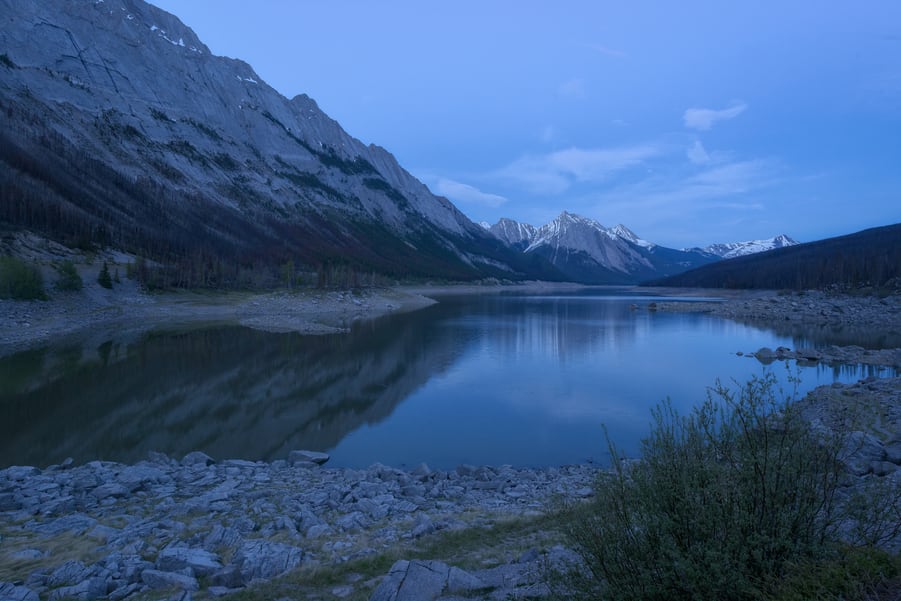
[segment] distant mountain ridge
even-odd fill
[[[555,219],[539,228],[503,218],[489,228],[490,232],[510,247],[531,256],[544,258],[569,279],[594,284],[627,284],[681,272],[719,259],[716,255],[698,250],[685,251],[663,247],[643,239],[621,223],[609,229],[595,220],[564,211]]]
[[[901,223],[887,226],[869,229],[843,236],[789,246],[721,261],[673,276],[649,282],[653,285],[687,287],[724,288],[795,289],[823,289],[828,287],[851,288],[874,286],[901,290]]]
[[[741,242],[712,244],[702,249],[694,248],[684,250],[698,250],[716,255],[724,259],[728,259],[767,251],[777,248],[782,248],[799,244],[798,242],[785,234],[781,234],[772,238],[760,240],[754,240]]]
[[[526,260],[469,220],[446,198],[435,196],[384,149],[353,138],[304,94],[288,100],[266,84],[246,62],[215,56],[180,19],[141,0],[0,1],[4,22],[0,35],[0,225],[33,230],[70,246],[113,246],[164,265],[163,283],[182,285],[223,285],[278,275],[280,265],[315,271],[377,272],[393,277],[434,277],[465,280],[486,277],[559,279],[561,275],[544,263]]]

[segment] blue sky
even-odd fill
[[[418,1],[160,0],[153,3],[181,17],[216,54],[244,59],[268,83],[288,97],[305,92],[353,136],[387,148],[434,192],[448,197],[472,220],[493,222],[504,216],[541,226],[564,209],[590,217],[609,227],[622,222],[645,239],[675,247],[769,237],[781,233],[808,241],[901,221],[901,2],[886,0],[855,2],[702,2],[512,1],[435,3]]]

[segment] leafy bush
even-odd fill
[[[717,384],[705,402],[688,416],[680,416],[667,401],[655,410],[653,431],[642,444],[640,461],[626,463],[610,442],[614,470],[599,479],[595,500],[578,510],[566,530],[588,568],[576,584],[584,595],[612,599],[758,599],[797,564],[825,562],[836,548],[844,505],[836,494],[843,471],[843,437],[814,433],[791,398],[777,398],[774,376],[752,379],[735,392]]]
[[[15,257],[5,256],[0,258],[0,298],[8,298],[20,300],[47,299],[44,289],[43,278],[40,271],[35,267]]]
[[[66,260],[57,267],[58,277],[55,283],[55,289],[65,292],[70,291],[77,291],[81,290],[83,286],[83,282],[73,262]]]

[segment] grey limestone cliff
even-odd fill
[[[77,238],[148,254],[155,259],[202,255],[230,255],[243,262],[296,260],[310,265],[339,258],[384,272],[469,277],[517,274],[508,259],[516,258],[445,199],[434,195],[382,148],[355,140],[305,95],[287,99],[265,83],[246,62],[214,55],[178,18],[140,0],[72,0],[68,2],[0,0],[0,106],[5,115],[0,128],[0,178],[7,192],[0,222],[40,231],[70,242]],[[29,203],[30,212],[22,208],[30,197],[43,199]],[[297,57],[299,70],[311,58]]]

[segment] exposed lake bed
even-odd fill
[[[181,431],[188,447],[150,454],[168,445],[150,437],[125,461],[98,461],[90,447],[62,446],[77,461],[31,462],[36,468],[11,467],[0,472],[1,550],[6,556],[3,595],[23,600],[66,596],[123,598],[139,594],[162,598],[179,589],[199,597],[227,593],[251,583],[269,580],[285,571],[351,561],[448,532],[485,529],[509,519],[540,515],[553,497],[576,499],[588,496],[599,465],[583,462],[569,467],[513,466],[488,460],[483,468],[437,462],[341,467],[318,467],[292,459],[291,448],[336,448],[338,459],[346,433],[329,432],[329,421],[312,414],[303,419],[320,432],[320,445],[303,445],[289,433],[241,429],[243,404],[212,421],[214,406],[227,388],[251,397],[279,396],[280,380],[283,403],[271,405],[271,425],[292,422],[287,407],[296,398],[298,381],[309,382],[312,373],[296,371],[296,364],[262,389],[252,372],[236,379],[221,377],[258,363],[277,375],[285,355],[325,372],[329,382],[339,373],[367,374],[355,397],[375,399],[368,409],[356,409],[353,431],[372,432],[369,422],[397,413],[401,400],[431,387],[456,395],[485,377],[478,371],[467,381],[454,365],[483,363],[491,374],[499,349],[518,354],[529,371],[552,355],[565,367],[560,379],[570,377],[580,354],[591,358],[595,367],[610,350],[632,362],[647,354],[648,329],[679,339],[686,354],[710,352],[686,339],[685,324],[726,338],[716,350],[716,366],[767,363],[735,353],[757,354],[760,333],[706,321],[707,316],[675,313],[734,310],[732,320],[758,315],[763,305],[817,316],[830,326],[802,342],[821,354],[802,361],[835,366],[806,372],[823,376],[828,383],[812,387],[807,402],[824,407],[859,402],[880,403],[880,432],[855,476],[897,476],[899,464],[901,378],[890,378],[899,369],[898,349],[829,344],[824,334],[842,328],[868,329],[895,337],[900,297],[839,299],[807,293],[802,309],[796,297],[772,295],[705,305],[684,300],[669,306],[658,294],[612,300],[567,298],[572,290],[557,298],[549,320],[535,313],[542,300],[514,299],[518,307],[489,336],[472,337],[498,315],[480,312],[496,305],[491,298],[476,311],[444,309],[400,325],[419,312],[358,331],[357,338],[370,340],[369,346],[352,343],[355,333],[325,335],[317,344],[238,331],[226,325],[196,338],[178,331],[153,335],[138,354],[128,354],[128,344],[111,345],[106,356],[94,346],[92,363],[126,374],[154,364],[142,385],[178,368],[174,347],[185,344],[212,363],[222,358],[213,351],[234,344],[233,359],[225,368],[184,366],[181,396],[195,394],[189,381],[206,378],[221,384],[208,386],[209,412],[183,411],[184,424],[209,418],[214,427],[192,439],[191,430]],[[456,577],[461,598],[490,588],[499,595],[540,591],[535,574],[546,555],[567,556],[552,540],[535,540],[513,555],[497,557]],[[244,432],[269,447],[231,454],[224,448],[210,456],[193,452],[212,430],[224,430],[226,439]],[[351,579],[319,593],[321,599],[373,591],[379,578]],[[96,430],[103,440],[141,413],[123,413]],[[774,359],[796,361],[800,344],[781,350],[773,344]],[[22,444],[64,436],[67,430],[51,428]],[[161,404],[148,404],[145,419],[164,406],[179,408],[171,396]],[[62,388],[91,380],[97,372],[87,372],[83,379],[60,378]],[[363,315],[366,302],[347,293],[343,299]],[[880,370],[857,367],[841,376],[843,362],[866,363]],[[115,397],[96,406],[98,415],[114,412]],[[570,403],[562,408],[584,420],[583,405]],[[436,407],[437,423],[459,404]],[[674,357],[674,371],[660,372],[660,379],[688,368]],[[62,416],[71,423],[85,407],[72,407]],[[476,439],[455,435],[456,445],[476,445]],[[398,362],[412,366],[406,375],[395,373]],[[325,403],[333,412],[348,413],[340,404]],[[348,393],[343,386],[330,391],[334,398]],[[774,312],[770,319],[784,323],[785,313]],[[29,419],[28,411],[20,410],[11,419]],[[277,315],[264,330],[279,329]],[[121,444],[134,444],[134,438],[123,434]],[[527,396],[524,389],[512,387],[514,395]],[[248,349],[270,349],[255,357]],[[545,349],[533,358],[525,351]],[[843,310],[851,304],[868,309]]]

